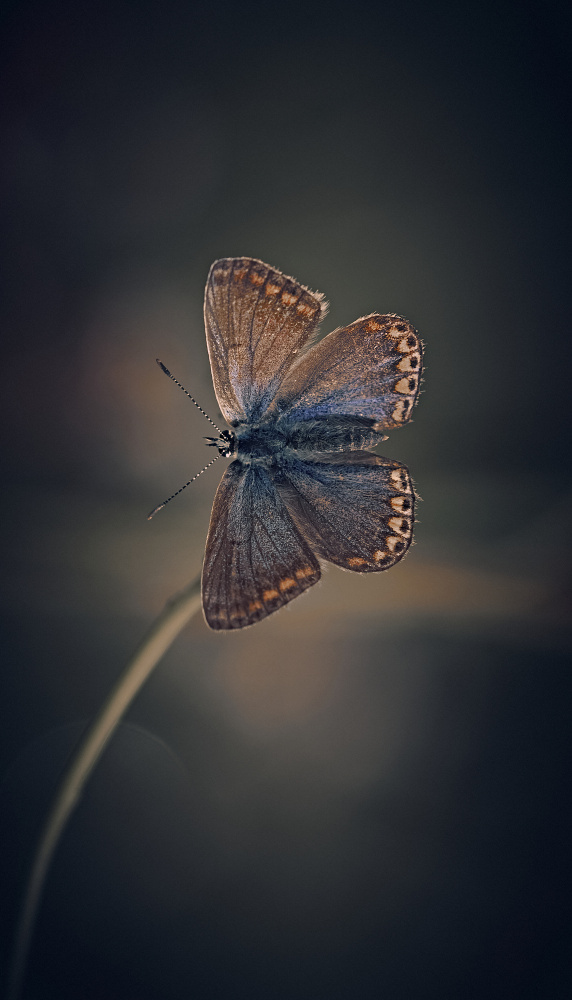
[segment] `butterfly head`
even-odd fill
[[[218,437],[206,437],[207,446],[217,448],[220,456],[227,458],[232,456],[236,449],[236,438],[233,432],[227,430],[223,430]]]

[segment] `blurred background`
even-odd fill
[[[103,758],[60,845],[47,885],[26,983],[26,1000],[236,1000],[243,997],[305,1000],[569,997],[572,984],[569,847],[571,832],[570,515],[570,76],[572,16],[563,0],[533,3],[261,3],[101,0],[41,2],[6,3],[2,15],[3,306],[3,634],[0,751],[2,851],[2,948],[6,959],[15,909],[34,835],[64,762],[145,630],[170,596],[199,574],[212,499],[225,464],[222,460],[149,524],[146,513],[205,465],[208,424],[154,364],[158,355],[217,421],[202,319],[203,288],[210,263],[220,256],[257,256],[326,295],[332,304],[324,332],[372,311],[403,313],[426,342],[426,379],[414,420],[381,447],[384,454],[408,463],[420,495],[415,548],[391,573],[362,577],[329,567],[319,585],[277,615],[236,635],[213,634],[198,614],[156,669]]]

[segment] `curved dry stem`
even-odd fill
[[[51,861],[63,831],[80,797],[90,775],[125,712],[159,661],[187,622],[200,607],[200,577],[169,601],[127,664],[96,717],[89,726],[62,778],[39,838],[23,897],[17,925],[7,1000],[18,1000],[23,983],[25,968],[43,888]]]

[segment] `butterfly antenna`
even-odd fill
[[[146,520],[151,520],[154,516],[157,513],[168,503],[177,496],[220,458],[221,454],[219,453],[198,473],[182,487],[156,507],[151,511]]]
[[[220,436],[223,433],[202,408],[194,398],[184,387],[171,373],[163,363],[157,357],[156,361],[159,366],[166,375],[181,389],[194,404],[204,416],[217,431]]]

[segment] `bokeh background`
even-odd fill
[[[219,256],[255,255],[326,294],[332,304],[325,331],[374,310],[402,312],[418,327],[426,344],[426,381],[413,423],[390,436],[382,451],[409,464],[420,496],[415,548],[394,571],[364,578],[329,567],[320,585],[279,614],[237,635],[213,635],[197,615],[158,667],[106,753],[61,843],[47,886],[26,984],[26,1000],[237,1000],[244,997],[305,1000],[569,997],[572,986],[570,807],[572,677],[570,673],[570,354],[571,14],[566,2],[288,2],[284,4],[106,0],[23,2],[4,5],[2,16],[3,306],[2,418],[3,630],[1,721],[2,947],[5,955],[29,850],[58,773],[134,646],[167,599],[198,574],[220,462],[149,524],[146,513],[206,464],[206,422],[154,365],[159,356],[217,420],[202,321],[202,292],[210,263]]]

